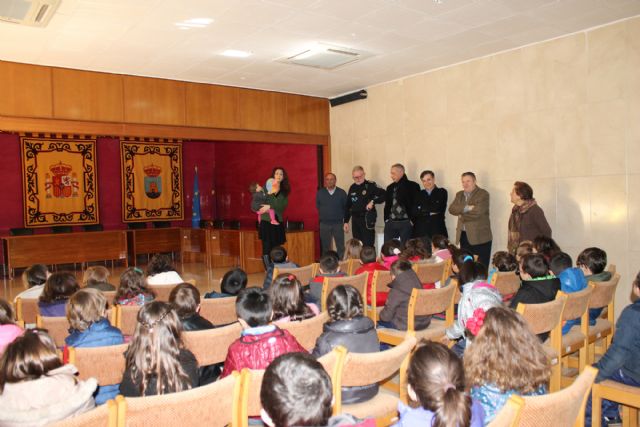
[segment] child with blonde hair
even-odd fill
[[[347,260],[352,259],[359,260],[361,251],[363,247],[363,243],[359,239],[353,238],[345,242],[345,247],[343,260]]]
[[[83,275],[82,283],[84,288],[91,288],[106,292],[115,291],[116,287],[109,282],[110,274],[109,270],[103,266],[89,266],[85,271]]]

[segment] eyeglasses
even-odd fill
[[[358,180],[363,178],[364,177],[363,173],[362,175],[353,175],[352,177],[354,180]]]

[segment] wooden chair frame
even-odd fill
[[[17,297],[15,301],[15,316],[18,321],[22,321],[27,324],[35,324],[37,316],[39,313],[38,302],[38,298],[25,298]]]
[[[615,330],[615,315],[614,306],[615,294],[620,278],[620,274],[616,272],[608,282],[598,282],[590,281],[589,283],[594,285],[592,297],[588,308],[604,308],[606,312],[606,319],[609,323],[610,327],[605,330],[596,333],[593,326],[589,326],[588,339],[588,343],[587,364],[591,364],[595,363],[596,347],[596,343],[601,342],[601,349],[600,354],[604,354],[611,344]],[[604,306],[597,304],[593,304],[597,299],[599,292],[606,292],[610,294],[609,302]]]
[[[304,286],[312,279],[316,276],[318,269],[319,263],[313,263],[308,265],[296,268],[284,268],[274,267],[273,271],[272,282],[273,283],[276,277],[280,274],[287,273],[295,275],[300,281]]]
[[[373,277],[371,283],[371,303],[373,304],[368,304],[367,316],[369,317],[377,324],[379,314],[377,305],[376,296],[378,289],[381,289],[384,285],[384,291],[388,293],[390,288],[389,289],[388,285],[392,280],[390,271],[380,270],[375,270],[373,273]],[[385,280],[384,284],[381,282]]]
[[[586,288],[578,292],[567,294],[561,291],[557,294],[568,297],[563,312],[562,321],[575,320],[570,317],[571,311],[575,311],[572,306],[576,300],[580,300],[581,307],[578,309],[581,311],[579,329],[584,338],[582,341],[570,344],[566,343],[565,336],[562,337],[561,349],[562,351],[561,355],[563,366],[571,367],[571,359],[568,357],[578,351],[578,373],[582,372],[587,364],[589,313],[588,307],[590,298],[593,291],[593,285],[589,284]],[[574,379],[562,377],[562,386],[566,388]]]
[[[519,277],[515,272],[500,272],[496,271],[492,277],[491,284],[497,288],[503,298],[508,295],[512,295],[516,293],[520,287],[521,281]]]
[[[416,274],[419,278],[421,283],[433,283],[440,282],[441,287],[445,286],[448,277],[451,260],[451,259],[436,263],[431,263],[421,262],[413,263],[412,267]]]
[[[321,311],[326,311],[326,300],[330,292],[336,287],[342,284],[347,284],[353,286],[358,289],[364,302],[366,301],[368,277],[369,273],[367,271],[354,276],[338,277],[325,277],[322,285],[321,304]],[[364,309],[364,315],[367,316],[367,305],[363,303]]]
[[[601,408],[602,400],[604,399],[616,402],[622,405],[622,415],[623,427],[631,427],[638,426],[638,410],[640,407],[640,387],[633,387],[609,380],[606,380],[592,386],[592,427],[601,427]]]
[[[91,410],[70,418],[65,419],[49,425],[53,427],[117,427],[118,417],[118,410],[115,400],[112,399],[99,406]]]

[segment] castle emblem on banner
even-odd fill
[[[143,170],[145,175],[144,180],[144,186],[147,197],[155,199],[161,196],[162,190],[162,179],[161,174],[162,170],[160,167],[153,164],[144,167]]]
[[[60,162],[49,167],[51,174],[47,173],[45,175],[45,184],[46,198],[56,197],[57,198],[61,198],[78,197],[79,193],[79,185],[76,172],[72,172],[72,166]]]

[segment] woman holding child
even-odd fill
[[[278,166],[274,168],[270,179],[265,187],[271,196],[271,204],[265,204],[257,211],[261,216],[261,220],[259,226],[259,236],[262,242],[262,251],[263,261],[266,269],[270,263],[269,254],[273,247],[281,245],[286,242],[285,229],[283,222],[283,213],[288,203],[288,196],[290,192],[290,186],[287,174],[283,167]],[[269,214],[269,209],[274,209],[278,224],[272,223]]]

